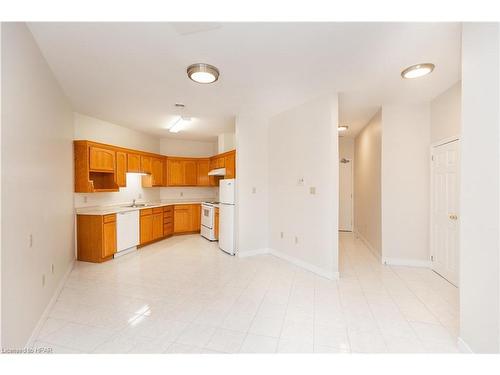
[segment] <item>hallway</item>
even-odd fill
[[[383,336],[388,352],[401,351],[416,352],[420,351],[437,352],[457,352],[456,340],[458,334],[459,314],[459,294],[457,288],[429,269],[424,268],[384,266],[364,244],[351,233],[340,233],[340,260],[341,278],[338,283],[340,295],[348,326],[356,327],[356,319],[366,325],[367,337],[372,336],[373,340],[379,341],[382,349],[381,336]]]
[[[196,235],[183,236],[159,242],[135,253],[104,264],[77,263],[38,337],[35,347],[51,347],[56,353],[247,353],[286,352],[456,352],[458,290],[443,279],[427,269],[382,266],[362,243],[349,233],[340,233],[341,280],[331,281],[317,276],[270,255],[241,258],[227,256],[211,243]]]

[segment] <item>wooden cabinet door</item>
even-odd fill
[[[216,239],[220,238],[219,237],[219,208],[215,208],[214,217],[214,234]]]
[[[190,205],[178,205],[174,207],[174,233],[181,233],[190,231],[192,226],[191,219]]]
[[[163,211],[162,213],[154,214],[152,216],[152,239],[155,240],[163,237]]]
[[[163,177],[162,186],[168,186],[168,173],[169,169],[168,160],[167,158],[163,158]]]
[[[183,165],[182,161],[179,160],[167,159],[168,181],[168,186],[183,186],[184,184],[184,178]]]
[[[153,215],[143,215],[145,216],[140,216],[140,244],[144,244],[149,242],[153,240]]]
[[[235,178],[235,155],[236,154],[232,153],[224,157],[224,163],[226,171],[225,177],[226,179]]]
[[[190,212],[191,218],[190,216],[191,224],[190,231],[200,231],[201,229],[201,205],[199,204],[193,204],[191,205],[190,206]]]
[[[163,160],[159,158],[153,158],[152,161],[152,186],[162,186],[163,182]]]
[[[89,169],[94,171],[98,171],[115,172],[115,151],[113,150],[103,148],[94,146],[89,146]]]
[[[127,154],[124,152],[116,152],[116,169],[115,174],[116,182],[119,187],[126,187],[126,183],[127,161]]]
[[[146,156],[141,156],[141,172],[151,174],[152,172],[152,157]]]
[[[208,174],[208,173],[210,169],[210,163],[208,159],[204,160],[198,160],[197,164],[197,186],[210,186],[210,180]]]
[[[116,221],[111,222],[103,223],[103,238],[102,257],[105,258],[111,256],[116,253],[117,247],[116,225]]]
[[[127,172],[136,173],[140,173],[141,171],[141,164],[140,155],[131,153],[127,153]]]
[[[224,168],[225,166],[225,161],[224,157],[217,157],[216,162],[217,168]]]
[[[195,160],[185,160],[187,161],[183,161],[184,167],[184,185],[189,186],[196,186],[197,184],[197,161]]]
[[[209,170],[217,169],[217,159],[213,157],[211,159],[210,157]],[[209,182],[210,186],[218,186],[218,179],[215,177],[217,176],[209,176]]]

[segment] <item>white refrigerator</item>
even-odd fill
[[[234,235],[235,227],[234,223],[235,219],[235,199],[236,179],[221,179],[219,185],[219,248],[227,253],[231,255],[235,255],[235,237]]]

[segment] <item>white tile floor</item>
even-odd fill
[[[226,255],[213,244],[196,235],[176,237],[149,246],[135,253],[103,264],[77,263],[35,343],[36,347],[49,347],[60,353],[227,353],[317,352],[328,353],[353,352],[457,352],[456,339],[458,328],[458,290],[428,269],[383,266],[353,234],[340,233],[340,281],[329,281],[272,256],[264,255],[243,259]]]

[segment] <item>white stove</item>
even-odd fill
[[[211,241],[216,241],[215,232],[215,208],[219,206],[219,202],[203,202],[201,205],[201,235],[207,239]]]

